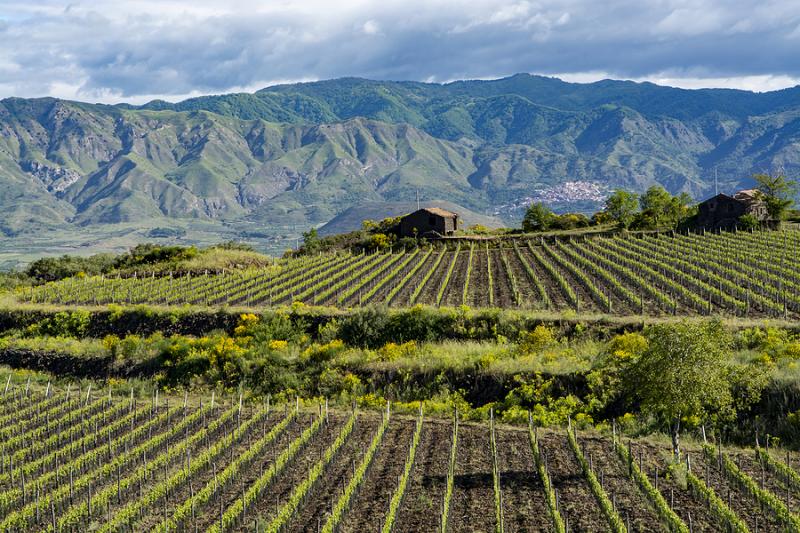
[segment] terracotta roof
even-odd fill
[[[422,208],[417,211],[423,211],[435,215],[441,216],[447,218],[453,218],[458,216],[457,214],[440,208],[431,207],[429,208]]]
[[[740,200],[747,201],[757,200],[759,198],[759,194],[757,190],[753,189],[743,190],[735,193],[733,197]]]

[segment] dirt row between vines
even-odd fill
[[[496,432],[497,475],[495,479],[489,425],[468,421],[460,423],[448,527],[451,532],[493,532],[501,519],[506,532],[551,532],[554,526],[542,482],[536,467],[528,428],[499,425]],[[448,477],[453,431],[452,420],[432,417],[425,419],[415,458],[393,530],[404,533],[439,530]],[[392,419],[364,477],[345,512],[338,530],[350,533],[381,530],[408,459],[416,417],[397,414]],[[537,430],[539,448],[556,496],[558,509],[570,531],[610,531],[609,523],[562,428]],[[291,532],[318,531],[326,522],[361,461],[381,421],[381,415],[370,411],[358,413],[353,430],[282,529]],[[609,437],[588,431],[577,434],[580,450],[629,532],[667,531],[654,506],[630,474],[630,465],[620,457]],[[332,410],[328,419],[257,498],[231,530],[250,531],[270,523],[338,435],[351,413]],[[671,464],[669,445],[636,440],[631,445],[632,457],[677,515],[696,532],[725,530],[703,497],[688,488],[683,471]],[[197,507],[195,517],[181,525],[187,530],[205,530],[217,523],[225,510],[235,505],[292,441],[314,422],[317,412],[303,411],[225,485],[221,485],[207,504]],[[281,409],[254,424],[249,431],[215,458],[213,464],[201,464],[189,482],[178,485],[167,497],[148,504],[135,529],[149,531],[205,486],[214,487],[215,477],[236,461],[287,414]],[[753,531],[782,531],[781,523],[719,467],[716,457],[706,459],[695,445],[688,445],[694,473],[706,482]],[[800,508],[800,492],[781,477],[764,468],[751,450],[724,450],[752,479],[787,503],[794,512]],[[128,504],[143,497],[135,486],[92,515],[94,529]],[[158,469],[143,485],[144,494],[159,483],[186,468],[186,455],[173,458],[164,470]],[[208,447],[235,430],[238,424],[235,417],[192,448],[192,462]],[[93,490],[116,486],[115,475],[99,477]],[[153,452],[162,453],[188,436],[182,433]],[[252,406],[244,408],[242,422],[251,419],[256,409]],[[75,495],[79,502],[87,496],[82,489]],[[203,430],[199,422],[187,434]],[[495,480],[499,487],[499,501],[495,494]]]

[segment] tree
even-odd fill
[[[673,197],[661,186],[655,185],[649,188],[640,198],[640,204],[643,211],[649,212],[656,226],[659,227],[663,224],[670,214]]]
[[[371,236],[369,240],[369,249],[387,250],[392,244],[392,239],[388,235],[380,233],[376,233]]]
[[[696,214],[697,207],[692,197],[687,192],[683,192],[673,197],[671,204],[671,215],[673,218],[675,226],[676,225],[686,219]]]
[[[308,231],[302,234],[303,238],[303,249],[306,254],[313,254],[318,252],[321,248],[321,241],[315,228],[313,228]]]
[[[634,219],[639,203],[636,195],[622,189],[618,189],[611,194],[606,201],[605,210],[621,227],[628,228]]]
[[[610,214],[605,211],[598,211],[592,215],[590,223],[594,225],[600,225],[609,224],[615,221]]]
[[[739,227],[744,230],[752,230],[756,229],[760,226],[760,222],[757,217],[752,214],[748,213],[739,217],[738,224]]]
[[[692,198],[685,192],[674,197],[661,186],[656,185],[649,188],[640,198],[642,213],[636,226],[642,229],[653,229],[667,227],[674,227],[691,214]]]
[[[561,215],[555,216],[552,225],[556,229],[568,230],[571,229],[587,227],[591,224],[590,220],[583,213],[565,213]]]
[[[730,413],[733,408],[733,396],[731,392],[731,371],[727,360],[732,343],[730,335],[719,320],[700,323],[687,323],[651,326],[645,333],[648,343],[646,349],[627,375],[628,389],[640,398],[640,406],[643,413],[652,416],[663,425],[669,428],[675,458],[680,459],[680,433],[682,423],[686,421],[705,421],[714,413]]]
[[[530,205],[526,211],[522,224],[522,229],[526,232],[545,231],[551,227],[557,216],[543,203],[539,202]]]
[[[796,181],[792,180],[781,174],[774,176],[767,174],[757,174],[752,177],[757,183],[757,190],[765,203],[769,217],[774,220],[779,220],[783,219],[787,211],[794,203],[794,198],[798,191],[797,185]]]

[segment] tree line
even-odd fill
[[[597,225],[613,224],[622,229],[642,230],[663,229],[674,229],[690,222],[697,213],[697,205],[686,192],[673,195],[659,185],[653,185],[640,195],[623,189],[616,189],[606,200],[604,209],[596,213],[590,218],[580,213],[557,214],[544,203],[538,202],[528,207],[522,223],[522,229],[526,232],[537,232],[553,230],[566,230]],[[794,199],[798,191],[797,182],[783,175],[757,174],[752,177],[756,183],[756,195],[765,205],[769,220],[780,221],[786,218],[794,204]],[[741,217],[740,223],[743,228],[755,227],[762,222],[748,214]]]

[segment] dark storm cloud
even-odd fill
[[[735,79],[749,77],[800,79],[800,3],[792,0],[730,2],[726,0],[687,1],[565,0],[506,2],[493,1],[311,2],[113,1],[105,0],[88,3],[41,2],[35,5],[7,2],[0,9],[0,94],[27,96],[49,94],[107,100],[134,99],[152,95],[173,96],[254,88],[273,81],[355,76],[383,79],[445,80],[506,75],[517,72],[552,74],[602,73],[609,76],[639,79]]]

